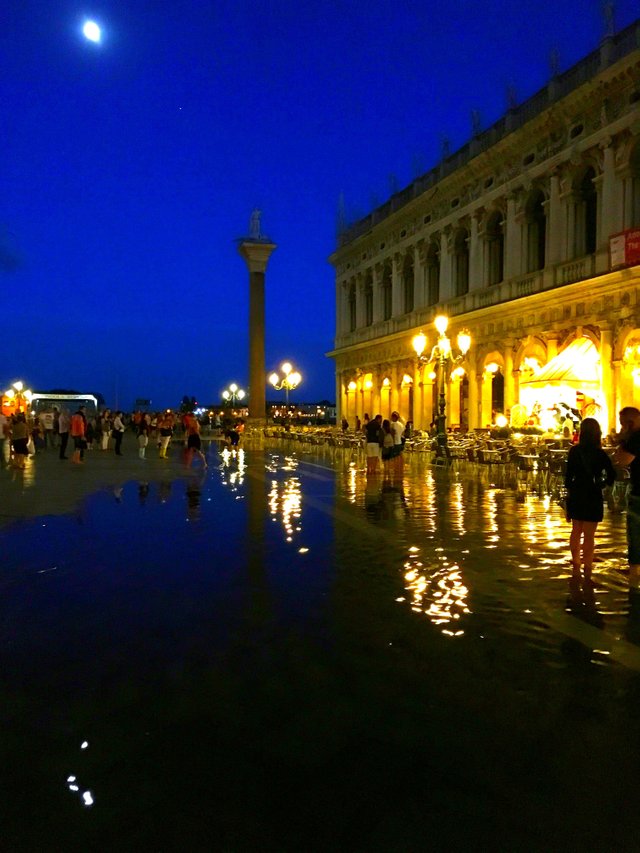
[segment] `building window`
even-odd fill
[[[631,220],[628,227],[636,227],[640,226],[640,144],[637,144],[630,157],[631,177],[631,210],[630,212]]]
[[[486,231],[488,274],[488,285],[494,285],[500,283],[504,277],[504,236],[502,214],[499,210],[492,214],[487,223]]]
[[[597,191],[594,183],[595,171],[591,166],[586,171],[577,186],[575,208],[575,244],[574,248],[575,256],[579,257],[586,254],[593,254],[596,249],[597,205]]]
[[[455,295],[460,296],[469,292],[469,250],[468,243],[469,237],[467,229],[460,229],[456,234],[454,244],[454,269]]]
[[[356,327],[356,289],[354,283],[349,287],[348,298],[348,308],[349,330],[351,332],[355,331]]]
[[[373,323],[373,284],[372,279],[369,275],[365,283],[364,291],[365,313],[365,322],[366,326],[371,326]]]
[[[434,305],[439,302],[440,280],[440,253],[438,243],[432,242],[429,247],[427,254],[427,270],[428,302],[429,305]]]
[[[404,313],[409,313],[413,311],[414,307],[414,268],[413,261],[410,255],[406,255],[403,267],[402,279],[403,291]]]
[[[383,270],[382,279],[382,291],[383,313],[383,319],[386,320],[390,319],[392,315],[392,272],[390,264],[386,264]]]
[[[546,261],[546,218],[544,204],[544,193],[539,190],[530,197],[527,204],[526,211],[527,235],[527,273],[544,269]]]

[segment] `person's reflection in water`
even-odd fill
[[[159,494],[158,492],[159,499],[162,504],[166,503],[170,496],[172,485],[170,481],[161,481],[159,485]]]
[[[187,502],[187,517],[189,521],[196,521],[200,519],[202,487],[206,479],[206,471],[201,471],[188,479],[186,490]]]
[[[566,608],[570,613],[586,623],[598,628],[604,628],[604,619],[602,614],[597,610],[594,586],[591,581],[581,581],[580,577],[572,576],[569,581],[569,593]]]
[[[408,515],[409,511],[404,492],[403,482],[401,478],[386,478],[383,483],[381,493],[381,513],[383,518],[392,518],[401,519]]]
[[[113,487],[113,494],[115,499],[117,503],[122,503],[123,486],[117,485]]]
[[[138,495],[140,504],[143,505],[145,504],[147,497],[149,493],[149,482],[140,482],[139,485]]]
[[[381,494],[380,485],[377,479],[372,477],[366,480],[364,496],[364,503],[366,516],[372,521],[376,521],[380,519],[381,513]]]

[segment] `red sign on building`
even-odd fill
[[[633,228],[610,237],[610,268],[633,266],[640,264],[640,228]]]

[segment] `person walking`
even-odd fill
[[[138,451],[140,459],[145,459],[146,452],[146,448],[148,444],[150,427],[146,414],[143,413],[137,424],[137,431]]]
[[[204,468],[207,468],[206,458],[201,449],[200,425],[194,413],[185,414],[183,421],[187,436],[187,450],[185,460],[187,467],[191,465],[195,454],[201,458]]]
[[[596,419],[588,417],[581,422],[579,440],[578,444],[570,448],[567,458],[565,481],[567,492],[567,519],[572,521],[570,544],[573,578],[579,578],[582,566],[585,583],[590,583],[591,579],[595,546],[595,534],[598,524],[603,518],[603,488],[613,483],[615,479],[615,471],[611,460],[601,447],[601,427]]]
[[[20,469],[25,469],[28,456],[28,449],[29,429],[24,412],[19,412],[15,417],[11,433],[12,446],[14,457],[13,466]]]
[[[125,428],[123,420],[123,413],[119,411],[115,413],[113,421],[113,435],[115,443],[115,455],[123,455],[121,451],[121,446],[124,434]]]
[[[163,459],[168,459],[168,450],[171,440],[175,423],[175,419],[173,413],[169,410],[158,418],[157,426],[159,433],[159,457]]]
[[[619,445],[613,456],[613,462],[616,467],[628,468],[631,484],[626,516],[628,555],[629,570],[634,578],[634,582],[638,581],[640,574],[640,410],[635,407],[624,407],[619,414],[621,429],[619,436]]]
[[[60,440],[59,453],[59,459],[63,460],[67,459],[66,453],[69,439],[70,421],[70,417],[67,409],[63,408],[59,411],[58,422],[58,432]]]

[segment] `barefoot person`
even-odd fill
[[[570,546],[574,578],[579,578],[582,567],[585,582],[589,584],[591,580],[595,543],[595,534],[598,524],[603,518],[603,504],[602,489],[607,485],[611,485],[615,479],[615,471],[609,456],[601,449],[601,429],[599,423],[593,418],[586,418],[581,422],[579,443],[571,448],[568,452],[565,483],[568,492],[567,501],[567,517],[572,523],[570,538]]]

